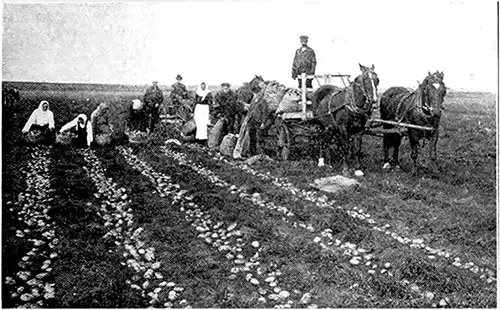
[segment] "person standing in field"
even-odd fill
[[[304,35],[300,37],[300,41],[302,46],[296,50],[292,68],[292,78],[295,79],[298,77],[298,87],[301,88],[302,86],[302,80],[299,76],[303,73],[306,73],[307,75],[311,75],[315,73],[316,65],[316,58],[314,50],[307,45],[308,41],[308,37]],[[312,79],[306,79],[306,88],[312,88]]]
[[[168,111],[169,114],[173,114],[177,111],[178,107],[182,105],[184,100],[188,98],[188,92],[185,85],[181,82],[183,78],[179,73],[176,77],[177,82],[172,85],[172,90],[170,94],[170,96],[171,102],[174,107],[174,111]]]
[[[213,99],[211,92],[206,88],[206,85],[203,81],[196,92],[195,106],[194,111],[194,119],[196,126],[196,130],[195,139],[199,142],[204,143],[208,138],[208,126],[210,122],[209,118],[210,116],[210,106],[212,105]]]
[[[216,119],[221,118],[221,117],[225,119],[225,123],[223,132],[223,136],[229,133],[238,134],[239,132],[240,119],[244,112],[243,107],[238,102],[236,94],[233,90],[230,89],[231,85],[226,82],[221,84],[222,89],[216,97],[214,105],[214,112]]]
[[[148,122],[148,128],[150,133],[154,132],[157,122],[158,124],[160,113],[160,107],[163,102],[164,98],[163,93],[159,87],[157,81],[153,81],[153,85],[146,90],[145,94],[143,99],[145,112],[147,116]]]
[[[30,132],[37,135],[42,135],[43,138],[42,141],[48,144],[53,143],[55,136],[55,124],[54,119],[53,112],[49,110],[49,102],[45,100],[42,100],[39,105],[38,108],[33,111],[25,125],[22,130],[22,134],[26,134]]]
[[[91,122],[89,122],[85,114],[79,114],[76,118],[71,121],[63,126],[58,132],[62,134],[65,132],[69,131],[77,136],[74,141],[74,145],[79,148],[84,148],[90,146],[93,140],[93,134]]]

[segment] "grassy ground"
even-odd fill
[[[160,147],[165,139],[178,137],[173,125],[162,126],[154,141],[147,145],[104,148],[93,150],[104,168],[105,177],[126,191],[133,220],[132,229],[142,228],[141,241],[153,248],[164,282],[170,281],[183,288],[178,299],[170,300],[165,290],[158,294],[162,306],[185,307],[269,307],[286,304],[291,307],[433,307],[446,300],[447,307],[496,307],[496,281],[489,283],[470,271],[451,265],[452,260],[429,258],[427,252],[404,245],[346,212],[361,208],[375,219],[378,226],[390,225],[391,231],[399,235],[423,239],[426,245],[448,251],[451,255],[496,273],[496,185],[495,108],[492,94],[452,93],[447,94],[438,149],[439,174],[431,175],[424,168],[416,178],[405,173],[383,172],[380,140],[372,137],[364,138],[365,176],[356,190],[341,194],[313,193],[319,196],[326,195],[334,208],[324,208],[266,179],[237,168],[240,163],[215,159],[201,147],[169,145],[169,154]],[[104,237],[109,230],[99,208],[103,198],[93,195],[100,190],[90,178],[83,151],[55,146],[48,152],[52,165],[49,175],[55,198],[49,211],[59,240],[48,281],[55,284],[55,297],[44,305],[54,307],[147,307],[151,299],[129,284],[140,275],[124,265],[124,245]],[[131,91],[109,92],[85,90],[58,92],[46,91],[23,92],[20,106],[3,112],[3,160],[2,267],[3,281],[2,298],[6,307],[21,305],[19,299],[11,298],[12,286],[6,284],[6,277],[16,278],[19,263],[29,250],[29,242],[16,236],[16,232],[26,228],[16,215],[22,206],[16,204],[18,195],[26,190],[26,181],[22,172],[33,151],[20,142],[20,128],[41,99],[50,100],[58,128],[81,112],[88,114],[104,99],[119,107],[141,94]],[[305,143],[298,143],[293,155],[295,159],[288,162],[262,162],[252,167],[255,171],[286,179],[300,190],[313,191],[309,185],[314,179],[339,173],[339,166],[318,168]],[[165,175],[174,186],[164,195],[159,194],[157,181],[133,166],[121,150],[127,149],[159,175]],[[371,265],[351,263],[354,253],[346,245],[365,250],[373,256]],[[202,226],[208,224],[212,232],[227,233],[227,239],[199,237]],[[274,287],[264,280],[272,274],[279,289],[289,292],[289,296],[275,298]],[[403,170],[409,167],[409,148],[405,140],[401,151]],[[234,271],[243,266],[234,261],[239,253],[249,264],[246,270]],[[230,235],[228,227],[235,222],[240,235]],[[235,249],[228,252],[219,248],[225,242]],[[388,262],[390,267],[380,270]],[[221,228],[212,228],[220,222]]]

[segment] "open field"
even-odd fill
[[[21,103],[3,111],[2,198],[2,299],[4,307],[172,307],[251,308],[291,307],[407,308],[412,307],[497,308],[496,187],[496,131],[494,94],[449,92],[446,98],[438,149],[439,173],[432,175],[426,169],[426,156],[421,156],[422,169],[415,178],[404,172],[383,172],[381,139],[364,137],[365,177],[359,179],[361,185],[352,191],[338,194],[319,192],[309,187],[314,179],[339,174],[340,166],[317,168],[315,151],[304,141],[292,149],[292,161],[260,162],[252,166],[224,157],[199,145],[164,144],[165,139],[178,138],[175,124],[164,123],[152,142],[146,145],[117,145],[99,149],[81,150],[59,146],[29,147],[21,144],[20,131],[29,115],[42,99],[48,100],[55,115],[57,129],[80,113],[89,114],[103,100],[111,100],[122,118],[130,100],[142,96],[142,87],[100,87],[32,84],[28,90],[21,87]],[[407,170],[410,163],[408,142],[404,140],[401,152],[402,169]]]

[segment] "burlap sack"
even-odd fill
[[[301,99],[301,95],[299,90],[291,88],[288,88],[285,92],[282,98],[276,111],[276,113],[289,112],[301,112],[302,110]]]
[[[264,96],[263,96],[267,103],[268,103],[269,111],[274,111],[278,108],[279,104],[282,99],[283,95],[285,94],[286,88],[284,85],[279,83],[275,81],[272,81],[267,84],[265,89],[264,92]]]
[[[181,128],[181,133],[186,136],[190,135],[196,131],[196,124],[194,120],[195,119],[191,119],[185,123]]]
[[[233,151],[233,158],[236,159],[241,159],[249,150],[250,143],[249,128],[248,124],[250,117],[250,113],[248,114],[247,114],[244,120],[240,129],[239,136]]]
[[[207,143],[209,148],[214,149],[218,148],[220,144],[223,137],[222,138],[222,134],[224,123],[224,119],[220,118],[211,130],[209,131],[208,136],[208,143]]]
[[[223,139],[220,146],[220,153],[226,156],[232,156],[233,152],[234,149],[238,139],[236,135],[232,134],[227,134]]]

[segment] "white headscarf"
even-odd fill
[[[133,110],[138,110],[136,111],[142,110],[144,104],[143,103],[140,99],[136,99],[132,100],[132,106]]]
[[[53,114],[53,112],[49,110],[49,108],[48,107],[46,111],[44,111],[42,106],[45,104],[49,105],[48,101],[45,100],[41,101],[37,109],[34,110],[30,116],[30,117],[25,125],[22,130],[23,132],[27,132],[30,130],[31,126],[35,124],[38,125],[43,126],[48,124],[48,125],[50,129],[54,129],[55,128],[55,124]]]
[[[87,116],[84,114],[79,114],[77,117],[62,127],[59,132],[62,133],[72,128],[77,127],[84,128],[86,125],[87,139],[87,143],[90,147],[90,145],[93,140],[93,135],[92,126],[91,122],[87,122]],[[83,125],[82,125],[78,122],[79,118],[82,118],[84,122],[83,121]]]
[[[206,87],[205,90],[202,90],[201,85],[201,83],[196,92],[196,94],[203,98],[201,100],[203,101],[208,94],[209,92],[210,94],[210,92],[206,86],[206,84],[205,87]]]

